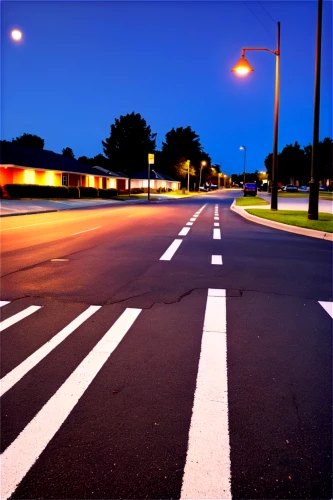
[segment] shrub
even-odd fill
[[[45,186],[33,184],[6,184],[4,187],[6,191],[11,198],[68,198],[68,187],[64,186]]]
[[[131,190],[131,194],[139,194],[144,192],[144,190],[140,188],[132,188]]]
[[[70,186],[68,189],[69,194],[69,198],[80,198],[80,192],[78,187],[76,187]]]
[[[118,195],[118,190],[114,188],[109,188],[111,189],[99,189],[99,196],[100,198],[104,198],[108,199],[114,197]]]
[[[98,197],[98,189],[93,187],[80,187],[79,189],[81,198],[93,198]]]

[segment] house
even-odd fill
[[[11,143],[1,143],[0,156],[0,186],[7,184],[35,184],[53,186],[60,186],[91,187],[107,189],[109,188],[128,189],[128,177],[124,174],[120,172],[113,172],[97,166],[93,167],[83,164],[72,158],[57,154],[52,151],[18,146]]]
[[[165,188],[166,189],[177,190],[181,188],[181,183],[163,174],[157,172],[153,169],[151,169],[150,176],[150,187],[153,189]],[[139,188],[143,189],[148,187],[148,168],[145,170],[137,173],[132,176],[131,181],[131,188]]]

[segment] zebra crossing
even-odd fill
[[[228,425],[227,341],[226,305],[227,299],[225,290],[207,290],[205,313],[202,319],[202,337],[196,387],[188,436],[187,456],[183,469],[181,498],[227,498],[231,498],[230,481],[230,447]],[[4,449],[1,455],[1,499],[6,499],[12,496],[77,405],[99,373],[109,360],[111,355],[130,330],[146,312],[138,308],[125,308],[116,319],[111,321],[103,335],[83,357],[76,367],[26,425]],[[0,381],[1,397],[10,394],[21,381],[69,338],[71,334],[78,331],[86,322],[92,321],[106,306],[90,305],[74,317],[61,329],[3,376]],[[48,306],[32,304],[9,316],[0,323],[3,336],[12,334],[10,328],[24,330],[25,321],[48,314]],[[6,312],[11,306],[11,301],[1,301],[1,311]],[[330,315],[330,303],[319,302],[318,306],[324,308]],[[203,420],[205,422],[203,435],[202,426]]]

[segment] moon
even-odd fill
[[[14,41],[20,41],[22,38],[22,33],[21,31],[17,29],[13,29],[11,32],[11,36]]]

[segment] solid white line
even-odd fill
[[[101,227],[102,226],[97,226],[99,227],[96,227],[86,230],[75,233],[71,234],[73,235],[76,235],[87,232],[94,230],[95,230]]]
[[[215,215],[214,220],[219,220],[219,217],[216,217]]]
[[[124,312],[57,391],[4,452],[1,456],[1,499],[8,499],[13,493],[21,481],[33,465],[69,415],[84,393],[111,355],[139,315],[142,309],[127,309]]]
[[[217,227],[219,227],[219,222],[214,222],[214,226]]]
[[[0,301],[0,307],[2,307],[10,303],[10,301]]]
[[[329,302],[319,301],[319,303],[331,317],[333,320],[333,302]]]
[[[0,323],[0,332],[11,326],[16,323],[40,309],[43,306],[29,306],[29,307],[18,313],[8,318]]]
[[[227,351],[226,323],[226,297],[225,290],[215,290],[209,289],[208,292],[200,356],[191,422],[190,426],[188,447],[180,499],[231,499],[230,476],[230,449],[228,411]]]
[[[183,240],[179,239],[175,239],[173,242],[159,260],[170,261],[177,250],[181,244]]]
[[[0,396],[2,396],[18,382],[22,378],[54,349],[85,321],[102,307],[100,306],[89,306],[88,308],[46,343],[0,380]]]
[[[193,218],[190,218],[191,223],[192,222],[196,221],[196,217],[191,217]]]
[[[217,265],[221,265],[223,264],[222,260],[222,256],[220,255],[212,255],[211,264]]]
[[[187,221],[186,226],[192,226],[193,224],[193,222],[188,222]]]
[[[69,261],[69,259],[51,259],[51,262],[60,262]]]
[[[187,235],[190,230],[190,228],[188,227],[184,227],[179,233],[178,235],[180,236],[184,236]]]
[[[221,239],[221,230],[217,228],[214,228],[213,231],[213,239]]]

